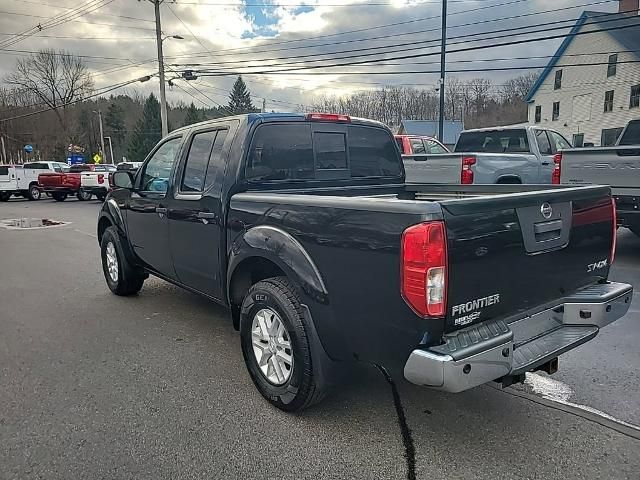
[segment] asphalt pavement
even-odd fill
[[[640,434],[626,423],[640,426],[640,295],[637,291],[629,315],[601,331],[596,339],[561,357],[557,375],[530,375],[527,384],[502,390],[493,384],[459,394],[446,394],[397,382],[399,404],[395,405],[391,386],[377,370],[366,366],[354,369],[341,387],[320,404],[298,415],[285,414],[268,405],[254,388],[243,364],[238,335],[223,308],[157,279],[148,280],[139,296],[124,299],[110,294],[102,277],[95,227],[99,203],[69,200],[61,204],[48,199],[37,202],[16,200],[0,204],[0,218],[35,217],[72,222],[63,226],[18,231],[0,228],[0,480],[8,479],[295,479],[403,479],[414,473],[417,478],[442,479],[640,479]],[[622,228],[619,233],[617,261],[610,278],[640,286],[640,239]],[[408,430],[402,431],[398,411],[404,414]],[[407,461],[414,451],[415,465]]]

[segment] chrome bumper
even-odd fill
[[[611,282],[591,286],[561,300],[551,307],[524,317],[480,323],[445,336],[443,345],[424,349],[414,349],[405,364],[404,377],[412,383],[454,393],[460,392],[508,375],[517,375],[533,369],[595,337],[599,329],[626,315],[631,303],[633,290],[631,285]]]

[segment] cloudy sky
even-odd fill
[[[268,109],[289,110],[300,104],[307,105],[319,94],[342,94],[389,85],[411,85],[434,89],[438,83],[440,20],[440,0],[185,0],[165,1],[161,7],[162,29],[165,36],[180,35],[182,40],[168,38],[164,44],[167,69],[177,71],[189,68],[208,72],[196,81],[177,80],[168,93],[169,102],[225,103],[236,72],[242,72],[257,105],[265,98]],[[44,48],[63,49],[83,57],[94,76],[96,87],[101,88],[157,72],[154,13],[154,6],[147,0],[44,0],[0,0],[0,79],[10,72],[19,56]],[[609,12],[617,10],[616,0],[448,0],[448,50],[456,50],[527,38],[541,38],[566,33],[572,22],[585,10]],[[449,74],[462,79],[485,77],[497,84],[527,70],[481,71],[477,69],[512,67],[533,67],[546,64],[561,40],[550,39],[538,42],[448,54],[447,70],[469,70]],[[156,79],[134,87],[144,94],[159,88]],[[332,67],[326,65],[374,60],[378,63]],[[42,30],[32,35],[23,34],[41,24]],[[527,33],[550,28],[545,32]],[[413,58],[397,59],[410,54]]]

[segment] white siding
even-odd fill
[[[629,108],[630,86],[640,84],[640,63],[620,63],[627,61],[638,62],[638,57],[633,53],[619,52],[626,49],[606,32],[576,36],[535,94],[528,107],[528,116],[529,124],[535,124],[535,107],[540,104],[542,112],[540,125],[555,129],[563,134],[571,142],[574,133],[584,133],[584,141],[600,145],[602,129],[624,127],[629,120],[640,117],[640,108]],[[607,61],[610,53],[618,53],[617,72],[615,76],[607,78]],[[613,111],[604,113],[605,92],[609,90],[614,90]],[[562,67],[562,88],[554,90],[555,72]],[[558,120],[552,121],[552,104],[560,101],[560,115]],[[599,63],[604,61],[605,65],[565,66],[581,63]],[[587,24],[580,31],[594,28]]]

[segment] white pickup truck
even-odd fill
[[[30,200],[39,200],[42,195],[42,191],[38,184],[38,175],[42,173],[61,172],[69,171],[69,167],[66,163],[50,161],[39,161],[18,165],[0,165],[0,201],[8,201],[12,195],[24,197]]]
[[[618,139],[615,146],[609,147],[599,147],[564,149],[556,156],[555,161],[558,165],[560,170],[560,183],[571,185],[581,185],[598,184],[611,186],[612,195],[616,200],[618,225],[628,228],[640,236],[640,118],[629,122]]]
[[[534,126],[506,126],[467,130],[461,133],[452,153],[409,155],[402,155],[407,181],[412,183],[481,184],[544,184],[557,183],[558,179],[554,175],[554,156],[560,149],[571,148],[570,143],[559,133],[551,129]]]
[[[81,172],[81,187],[80,194],[86,197],[84,199],[90,199],[92,195],[96,196],[98,200],[103,201],[108,193],[110,187],[109,180],[109,174],[116,171],[116,166],[111,164],[99,164],[91,167],[93,169]]]

